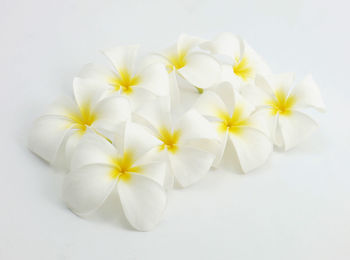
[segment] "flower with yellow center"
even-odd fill
[[[140,105],[157,96],[165,96],[169,95],[169,77],[165,67],[161,62],[149,64],[142,61],[138,63],[137,58],[138,46],[134,45],[127,46],[118,46],[108,50],[104,51],[104,53],[111,62],[115,70],[110,70],[102,66],[95,64],[89,64],[84,67],[80,74],[80,77],[85,78],[92,79],[99,83],[100,87],[104,90],[106,95],[113,95],[117,94],[124,95],[130,99],[132,104],[133,109],[135,109]]]
[[[133,173],[142,173],[142,168],[139,166],[134,166],[135,160],[132,151],[125,151],[123,155],[115,158],[111,158],[111,162],[114,167],[110,174],[111,178],[114,178],[112,179],[118,178],[124,181],[128,181],[130,180]]]
[[[249,62],[247,57],[245,55],[241,60],[238,56],[237,58],[236,56],[235,63],[233,66],[233,70],[234,74],[241,78],[243,81],[247,81],[253,77],[253,68],[251,64]]]
[[[126,69],[120,69],[119,71],[119,75],[112,77],[111,78],[109,83],[115,88],[115,91],[121,91],[123,94],[130,95],[133,93],[133,88],[139,84],[140,78],[139,76],[135,75],[136,76],[131,75],[129,71]]]
[[[217,153],[214,165],[218,166],[222,158],[228,142],[230,141],[235,149],[234,154],[230,155],[233,159],[237,155],[239,165],[244,172],[252,170],[258,167],[264,163],[272,151],[272,144],[259,126],[260,118],[254,114],[255,108],[238,94],[230,83],[226,82],[220,84],[204,93],[198,100],[195,105],[196,109],[210,120],[217,130],[221,140]]]
[[[284,116],[288,116],[292,114],[292,109],[295,103],[295,97],[292,96],[285,93],[284,89],[278,89],[276,90],[275,91],[275,98],[268,101],[267,100],[267,104],[271,107],[271,112],[274,116],[275,115],[279,114]]]
[[[66,175],[63,191],[64,200],[70,209],[77,214],[82,215],[88,214],[99,208],[110,195],[116,190],[119,196],[125,216],[129,222],[135,229],[145,231],[152,229],[159,223],[166,205],[166,194],[160,183],[163,182],[166,168],[164,163],[155,162],[149,161],[145,155],[153,148],[157,147],[161,142],[147,132],[144,127],[130,122],[126,122],[124,134],[117,136],[118,142],[109,142],[104,138],[98,135],[90,133],[85,136],[78,145],[73,155],[70,173]]]
[[[77,144],[81,138],[88,130],[103,136],[105,131],[112,131],[122,122],[124,122],[130,118],[131,112],[129,101],[125,98],[116,96],[104,99],[101,99],[101,93],[100,88],[96,86],[94,81],[76,78],[73,83],[75,100],[68,98],[62,99],[53,104],[48,113],[37,120],[34,124],[30,132],[28,141],[30,149],[39,156],[50,163],[56,164],[59,161],[67,161],[68,167],[71,154]]]
[[[222,69],[222,81],[227,81],[235,86],[240,87],[248,83],[254,82],[254,80],[257,74],[265,74],[270,73],[270,69],[260,56],[244,41],[238,37],[230,33],[222,33],[215,38],[211,41],[203,42],[200,46],[201,48],[209,51],[213,54],[218,55],[222,55],[228,57],[230,61],[223,62]]]
[[[157,139],[160,141],[160,145],[153,151],[153,155],[156,159],[160,158],[168,163],[169,173],[165,181],[165,185],[168,189],[173,185],[174,179],[183,187],[188,186],[198,181],[210,168],[215,156],[213,152],[203,148],[205,143],[216,142],[217,137],[215,132],[211,127],[210,123],[196,111],[190,110],[184,114],[178,117],[174,117],[169,108],[169,104],[158,99],[157,101],[146,105],[138,110],[136,114],[145,124]]]
[[[242,127],[250,125],[249,124],[249,120],[246,118],[242,118],[243,111],[243,107],[236,106],[231,117],[228,112],[224,111],[219,111],[217,115],[220,120],[219,127],[218,126],[219,131],[224,132],[229,131],[230,133],[238,135],[242,132]]]
[[[171,131],[165,127],[161,127],[159,130],[159,134],[158,138],[162,143],[159,148],[162,150],[166,149],[170,152],[172,153],[176,153],[178,150],[178,143],[180,138],[181,132],[180,130]]]
[[[293,88],[294,78],[294,74],[289,73],[285,74],[270,75],[263,77],[259,75],[256,79],[256,85],[247,86],[241,93],[258,107],[257,113],[265,117],[265,127],[274,143],[274,144],[287,150],[297,145],[313,132],[317,125],[310,117],[301,110],[310,107],[320,111],[324,111],[325,107],[318,88],[316,84],[310,75],[306,76],[302,81]]]
[[[147,59],[149,64],[156,62],[160,62],[164,64],[171,75],[171,78],[174,82],[170,85],[172,89],[170,91],[176,93],[171,96],[178,95],[178,86],[181,82],[180,78],[184,79],[187,83],[186,85],[194,87],[200,92],[204,89],[206,89],[213,85],[220,79],[221,73],[221,68],[219,63],[210,55],[195,49],[203,40],[199,38],[183,34],[178,37],[177,43],[159,54],[150,55]]]

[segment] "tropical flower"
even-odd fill
[[[217,152],[217,156],[213,165],[218,166],[222,158],[226,146],[229,141],[233,144],[236,153],[242,170],[246,172],[254,169],[261,165],[265,162],[272,151],[272,144],[264,132],[259,126],[262,119],[257,115],[254,114],[255,108],[238,94],[229,82],[224,82],[215,87],[209,89],[200,96],[194,106],[197,110],[211,121],[220,137],[221,141],[220,147]],[[234,157],[233,153],[231,156]]]
[[[93,79],[101,82],[105,90],[107,95],[119,94],[127,96],[131,101],[133,108],[135,108],[146,101],[158,96],[165,96],[169,95],[169,76],[163,64],[157,63],[147,64],[143,62],[137,62],[138,45],[130,45],[128,46],[118,46],[103,52],[111,62],[115,70],[111,70],[96,64],[89,64],[85,66],[79,75],[80,77]]]
[[[238,37],[230,33],[222,33],[217,36],[214,40],[201,43],[200,46],[203,49],[210,51],[210,53],[217,55],[222,55],[229,59],[223,61],[222,70],[222,81],[226,81],[230,82],[234,86],[241,86],[254,81],[256,74],[265,74],[270,72],[270,69],[260,56],[244,41]]]
[[[130,118],[131,112],[129,102],[126,98],[114,96],[102,100],[100,89],[94,81],[76,78],[73,83],[74,95],[74,100],[68,97],[58,100],[52,105],[47,113],[36,120],[30,132],[28,143],[31,150],[39,156],[50,163],[54,164],[63,163],[63,167],[66,160],[69,160],[71,154],[78,142],[85,133],[87,129],[90,129],[98,134],[103,135],[114,130],[120,122],[124,122]]]
[[[148,104],[135,113],[139,118],[143,120],[145,125],[149,127],[151,133],[160,141],[160,145],[152,151],[155,157],[167,162],[169,173],[165,182],[166,187],[172,187],[175,178],[182,187],[188,186],[198,181],[203,175],[207,173],[210,168],[215,157],[214,153],[208,148],[211,143],[213,146],[217,139],[216,133],[213,130],[209,122],[195,110],[191,110],[180,116],[174,116],[171,112],[168,103],[159,101]]]
[[[264,77],[258,76],[254,85],[249,86],[243,90],[242,94],[259,108],[257,113],[265,117],[264,126],[268,130],[275,145],[286,150],[296,146],[313,132],[317,126],[316,122],[301,110],[308,108],[313,108],[319,111],[325,111],[325,107],[317,85],[311,75],[307,75],[302,81],[293,88],[294,76],[291,72],[286,74],[270,75]]]
[[[171,76],[175,81],[172,91],[176,94],[178,94],[179,76],[191,85],[197,88],[200,92],[204,89],[208,88],[216,83],[220,79],[221,73],[221,68],[219,63],[210,55],[196,50],[196,48],[203,40],[199,38],[183,34],[179,36],[177,43],[159,54],[150,55],[148,58],[148,63],[157,62],[162,62],[166,67]]]
[[[66,175],[64,183],[63,192],[64,199],[71,210],[79,215],[86,215],[98,209],[111,194],[115,189],[119,195],[124,213],[130,224],[137,230],[146,231],[152,229],[161,219],[167,200],[165,191],[159,183],[163,181],[165,170],[165,164],[156,162],[145,161],[143,158],[145,153],[161,143],[141,126],[127,121],[122,135],[117,136],[118,140],[118,146],[102,137],[93,133],[86,135],[77,147],[72,157],[71,172]]]

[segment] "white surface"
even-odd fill
[[[349,148],[350,144],[349,101],[350,19],[348,1],[296,1],[184,1],[144,1],[138,0],[120,1],[104,0],[98,1],[86,0],[72,1],[16,0],[12,1],[2,0],[0,11],[1,130],[0,231],[0,259],[153,259],[236,259],[241,260],[350,259],[350,185]],[[269,63],[276,72],[295,71],[300,78],[310,71],[319,84],[328,109],[327,114],[318,117],[321,126],[317,133],[299,147],[287,153],[274,153],[265,166],[246,175],[225,171],[212,172],[198,184],[185,190],[176,190],[170,193],[168,207],[162,223],[153,232],[143,233],[133,231],[126,222],[117,205],[115,211],[108,210],[113,201],[89,220],[79,218],[66,209],[61,199],[61,176],[53,173],[48,166],[28,151],[26,147],[27,130],[33,120],[59,95],[71,93],[71,81],[84,63],[103,59],[98,50],[118,44],[141,43],[148,50],[156,50],[172,44],[181,32],[211,38],[221,31],[230,31],[242,35]]]

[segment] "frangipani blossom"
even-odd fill
[[[228,141],[232,143],[238,158],[241,169],[245,172],[255,169],[264,163],[267,159],[272,151],[272,144],[269,139],[259,127],[261,118],[254,114],[255,108],[238,94],[229,83],[225,82],[203,93],[198,99],[194,106],[197,110],[211,121],[220,137],[221,142],[214,165],[217,166],[221,160]]]
[[[243,95],[257,106],[259,110],[258,113],[265,117],[265,127],[270,133],[274,144],[286,150],[294,147],[310,135],[317,126],[316,122],[306,114],[300,111],[307,108],[313,108],[321,112],[325,110],[325,106],[318,88],[311,75],[307,75],[302,81],[293,88],[294,76],[291,72],[287,74],[270,75],[264,77],[260,76],[256,78],[255,84],[249,86],[242,91]]]
[[[213,54],[223,55],[229,58],[228,64],[223,62],[222,69],[222,81],[227,81],[233,84],[233,86],[241,86],[254,81],[256,74],[265,74],[270,72],[269,68],[259,55],[244,41],[238,37],[230,33],[222,33],[213,40],[212,41],[204,42],[200,45],[201,48],[209,51]]]
[[[151,133],[160,141],[160,145],[153,150],[154,156],[168,163],[169,174],[165,182],[165,187],[172,187],[175,178],[182,187],[188,186],[198,181],[203,175],[207,173],[210,168],[215,157],[214,153],[209,150],[203,148],[205,143],[218,142],[217,137],[210,124],[206,119],[197,112],[193,110],[187,112],[178,118],[176,118],[170,113],[169,106],[160,101],[148,104],[135,113],[141,118],[149,128]]]
[[[54,164],[61,160],[65,164],[66,159],[69,159],[72,152],[81,138],[86,133],[86,129],[90,129],[98,134],[103,135],[103,133],[113,131],[117,127],[119,123],[124,122],[130,118],[131,112],[129,101],[125,98],[116,96],[102,99],[100,89],[93,81],[76,78],[73,83],[74,95],[74,100],[68,97],[59,100],[53,104],[47,113],[36,120],[29,134],[28,144],[30,149],[39,156],[50,163]]]
[[[79,76],[83,78],[91,78],[100,81],[105,90],[107,95],[119,94],[127,96],[131,100],[133,108],[135,108],[149,99],[151,99],[155,96],[165,96],[169,95],[169,76],[163,64],[159,63],[154,63],[146,65],[141,62],[137,62],[137,58],[138,46],[134,45],[127,46],[120,46],[104,51],[104,53],[111,62],[115,70],[111,70],[96,64],[88,64],[81,72]]]
[[[155,61],[158,62],[162,62],[167,68],[172,77],[175,81],[172,91],[176,93],[177,89],[176,78],[177,80],[176,74],[177,75],[185,79],[190,84],[199,89],[205,89],[215,84],[220,79],[221,73],[221,68],[219,63],[210,55],[194,49],[204,40],[183,34],[179,36],[177,43],[164,51],[160,54],[152,55],[148,57],[148,62],[151,63]]]
[[[124,213],[130,224],[136,229],[142,231],[147,231],[155,227],[160,221],[165,208],[167,199],[165,191],[160,184],[164,180],[165,167],[165,163],[146,162],[143,158],[144,154],[154,147],[160,145],[160,142],[146,131],[142,126],[129,122],[127,122],[123,136],[119,136],[119,146],[114,145],[104,138],[95,134],[89,134],[85,136],[77,147],[73,155],[71,168],[71,172],[65,177],[63,192],[64,199],[71,210],[79,215],[86,215],[98,209],[110,195],[115,189],[119,196]]]

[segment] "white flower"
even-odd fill
[[[146,64],[141,62],[137,62],[137,58],[138,46],[134,45],[130,45],[128,46],[120,46],[104,51],[104,53],[111,62],[115,70],[111,70],[96,64],[89,64],[84,67],[79,76],[83,78],[91,78],[101,82],[106,91],[107,95],[112,95],[116,93],[127,96],[131,100],[133,108],[137,108],[141,104],[155,96],[165,96],[169,95],[169,76],[163,64],[159,63]]]
[[[177,75],[184,79],[193,86],[200,90],[208,88],[217,83],[221,75],[221,66],[213,57],[207,54],[194,49],[203,41],[199,38],[183,34],[180,35],[176,44],[165,50],[160,55],[150,55],[148,58],[148,63],[157,62],[162,62],[167,68],[173,81],[171,88],[172,95],[178,95],[178,79]]]
[[[265,74],[270,72],[270,69],[260,56],[244,41],[238,37],[230,33],[220,33],[213,41],[203,42],[200,46],[201,48],[209,51],[213,54],[223,55],[229,58],[228,62],[224,62],[222,66],[222,80],[230,82],[234,86],[240,86],[246,83],[253,82],[257,74]]]
[[[317,125],[310,117],[301,111],[306,108],[313,108],[320,111],[324,111],[325,107],[317,85],[309,74],[302,81],[293,88],[294,76],[291,72],[287,74],[270,75],[265,77],[259,76],[256,79],[256,84],[242,89],[242,94],[259,108],[258,113],[265,117],[265,127],[270,133],[274,144],[287,150],[294,147],[310,135]]]
[[[47,113],[36,120],[29,134],[28,144],[30,149],[39,156],[50,163],[55,164],[61,163],[65,165],[65,160],[69,160],[71,154],[80,139],[85,133],[88,128],[101,135],[108,131],[113,131],[118,124],[125,121],[130,118],[131,113],[129,101],[122,97],[113,97],[101,99],[100,89],[93,81],[76,78],[73,83],[74,95],[74,100],[68,97],[62,99],[53,104]]]
[[[145,121],[151,132],[161,143],[154,151],[155,156],[167,162],[170,171],[167,179],[165,183],[165,187],[171,187],[175,178],[182,187],[188,186],[198,181],[203,175],[207,173],[210,168],[215,157],[214,153],[209,150],[206,145],[217,142],[217,137],[210,124],[207,120],[196,111],[191,110],[179,117],[174,117],[170,112],[169,106],[164,102],[159,101],[146,105],[135,113]]]
[[[263,131],[259,127],[261,118],[253,113],[255,108],[238,94],[229,83],[225,82],[215,87],[208,90],[201,95],[194,106],[202,114],[212,121],[221,139],[221,143],[214,165],[217,166],[221,160],[228,141],[232,143],[234,147],[241,167],[244,172],[252,170],[263,164],[265,162],[272,151],[272,144]],[[232,154],[232,158],[235,156]]]
[[[129,122],[125,126],[124,134],[118,138],[118,147],[112,144],[104,138],[95,134],[89,134],[84,137],[74,152],[72,160],[71,171],[65,178],[63,192],[64,199],[70,209],[78,215],[86,215],[98,209],[115,189],[118,192],[124,213],[130,224],[137,230],[146,231],[155,227],[160,221],[166,205],[166,193],[159,183],[163,181],[165,170],[165,164],[161,163],[147,162],[142,159],[144,154],[152,148],[160,144],[158,140],[149,134],[142,126]]]

